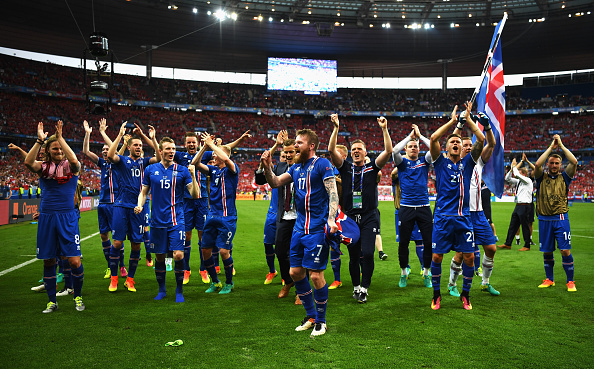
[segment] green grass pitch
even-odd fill
[[[102,279],[106,266],[98,234],[82,242],[85,272],[83,295],[87,310],[76,312],[71,297],[57,297],[61,309],[51,314],[41,314],[47,302],[46,294],[30,291],[42,275],[42,263],[37,261],[0,276],[1,314],[0,340],[3,344],[0,367],[7,368],[248,368],[361,368],[374,367],[415,368],[590,368],[594,366],[594,312],[592,300],[594,272],[594,204],[574,204],[570,210],[577,293],[567,293],[560,254],[555,252],[556,287],[537,289],[544,277],[543,258],[536,245],[531,252],[497,250],[491,284],[502,293],[497,298],[479,291],[480,278],[475,278],[471,292],[472,311],[463,311],[461,301],[444,293],[451,254],[444,256],[442,284],[443,302],[440,311],[430,310],[432,290],[423,287],[415,254],[411,243],[412,274],[407,288],[398,288],[399,273],[392,202],[381,202],[383,247],[389,258],[384,262],[375,257],[375,270],[367,304],[359,305],[351,298],[352,288],[348,274],[348,254],[343,246],[342,277],[344,287],[329,292],[327,320],[329,329],[326,335],[312,339],[309,332],[294,332],[304,314],[303,307],[294,305],[294,298],[278,299],[280,276],[270,285],[263,284],[267,271],[262,240],[268,202],[238,201],[238,227],[234,241],[235,289],[230,295],[206,294],[198,273],[199,259],[195,242],[191,263],[194,273],[184,290],[186,303],[174,303],[174,273],[167,274],[168,298],[154,302],[157,286],[153,269],[146,266],[144,255],[136,275],[137,293],[130,293],[121,286],[115,294],[107,291],[109,280]],[[35,258],[36,226],[26,223],[0,227],[4,270]],[[513,204],[495,203],[493,213],[499,239],[505,239]],[[82,238],[98,232],[95,210],[81,214],[80,233]],[[164,343],[178,339],[185,341],[181,347],[165,347]],[[329,267],[325,276],[329,284],[334,280]],[[126,242],[126,261],[129,255],[129,246]]]

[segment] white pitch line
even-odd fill
[[[2,276],[15,270],[17,270],[34,262],[38,260],[40,260],[36,258],[29,260],[20,264],[2,271],[0,271],[0,276]],[[99,232],[95,233],[81,239],[80,241],[82,242],[87,240],[99,234]]]
[[[586,236],[582,235],[571,234],[572,237],[578,237],[585,238],[594,239],[594,237],[590,236]],[[534,232],[538,232],[536,233],[540,232],[538,230],[534,230]]]

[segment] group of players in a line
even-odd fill
[[[307,314],[296,331],[312,329],[312,336],[324,334],[327,328],[325,318],[329,290],[324,275],[331,249],[338,254],[340,242],[348,246],[349,270],[354,289],[353,297],[360,303],[366,303],[374,268],[375,243],[380,231],[378,204],[378,175],[391,156],[394,161],[395,201],[401,275],[399,286],[405,288],[409,274],[408,245],[414,232],[420,234],[423,245],[417,254],[422,261],[424,285],[434,290],[431,306],[436,311],[441,305],[440,283],[443,254],[456,251],[451,263],[449,294],[460,297],[465,310],[473,309],[468,295],[473,281],[476,244],[484,248],[481,290],[499,296],[489,281],[496,249],[493,231],[483,212],[480,196],[482,169],[491,156],[495,142],[489,120],[484,114],[471,115],[472,104],[467,102],[465,111],[458,116],[456,106],[448,121],[426,139],[415,124],[411,132],[393,148],[385,117],[378,118],[385,148],[374,160],[366,161],[367,152],[363,140],[351,141],[351,162],[346,161],[348,149],[336,143],[339,129],[338,114],[331,115],[333,129],[328,148],[331,160],[315,155],[320,141],[314,131],[307,129],[298,130],[294,139],[289,139],[286,131],[281,131],[273,148],[262,153],[260,170],[256,174],[256,183],[267,182],[274,190],[265,233],[265,251],[269,268],[266,285],[275,277],[274,259],[276,255],[284,284],[280,297],[284,297],[293,286]],[[148,138],[137,125],[132,136],[125,142],[130,156],[119,155],[116,151],[126,132],[126,123],[122,124],[118,135],[112,143],[105,134],[105,120],[99,126],[105,142],[101,159],[89,151],[90,128],[86,122],[83,152],[101,167],[101,191],[98,215],[104,254],[109,267],[110,291],[117,291],[120,251],[126,237],[132,242],[125,285],[129,291],[136,291],[134,277],[140,257],[140,243],[148,238],[147,263],[152,263],[151,253],[155,254],[154,268],[158,286],[157,301],[165,297],[166,254],[173,252],[176,287],[175,302],[184,302],[183,285],[190,275],[191,232],[198,229],[203,282],[211,282],[206,292],[230,293],[234,289],[232,248],[237,222],[235,199],[239,169],[230,157],[232,148],[251,135],[247,133],[230,145],[220,145],[210,134],[202,133],[199,147],[197,134],[190,133],[185,136],[186,152],[176,152],[174,140],[166,137],[157,143],[155,129],[150,126]],[[71,266],[76,310],[84,310],[81,293],[83,275],[77,214],[72,206],[80,164],[61,134],[62,122],[58,122],[55,135],[45,142],[47,135],[39,122],[37,141],[25,159],[26,167],[39,174],[42,197],[37,246],[38,258],[44,259],[44,283],[50,300],[44,314],[57,310],[55,257],[67,257]],[[544,254],[548,285],[554,285],[552,253],[556,245],[561,251],[570,291],[575,291],[567,205],[567,191],[578,161],[563,145],[558,135],[552,143],[535,164],[541,250]],[[434,215],[430,208],[427,187],[430,164],[435,168],[437,197]],[[227,278],[224,285],[219,281],[213,253],[218,248]],[[561,173],[561,158],[550,151],[561,148],[569,161],[565,171]],[[142,140],[155,149],[155,157],[143,158]],[[274,166],[271,157],[280,145],[285,159]],[[441,152],[440,140],[454,125],[456,130],[446,138],[446,153]],[[34,160],[41,144],[46,146],[46,157],[41,161]],[[476,137],[476,142],[461,135],[466,125]],[[456,288],[456,279],[460,273],[464,276],[461,295]],[[430,147],[425,156],[419,156],[419,141]],[[145,203],[150,193],[151,199],[150,217]],[[550,173],[543,173],[542,167],[546,160]],[[113,245],[108,239],[112,231]]]

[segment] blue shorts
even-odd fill
[[[113,208],[113,204],[103,203],[98,204],[97,212],[98,216],[99,230],[101,234],[105,234],[112,231]]]
[[[464,253],[473,253],[475,249],[474,237],[472,224],[470,217],[460,216],[435,215],[434,226],[432,236],[432,252],[438,254],[443,254],[447,253],[451,250]]]
[[[192,199],[194,198],[184,198],[184,211],[185,231],[188,232],[192,231],[194,228],[199,231],[203,230],[206,217],[208,213],[208,199],[206,198]]]
[[[135,214],[133,208],[126,208],[118,206],[113,206],[113,227],[112,236],[113,240],[122,241],[122,242],[127,238],[132,242],[137,243],[141,243],[143,240],[144,227],[146,226],[146,219],[149,215],[142,211],[140,214]]]
[[[276,226],[277,214],[268,212],[264,228],[264,239],[263,243],[268,244],[273,244],[275,243],[276,231]]]
[[[415,244],[422,244],[423,239],[420,231],[417,224],[415,223],[412,234],[411,235],[411,241],[415,241]],[[399,220],[398,209],[396,209],[395,212],[395,224],[396,238],[396,242],[399,242],[399,228],[400,224]]]
[[[557,243],[557,248],[560,250],[571,250],[571,237],[569,219],[565,219],[563,220],[553,220],[549,221],[539,220],[539,241],[540,251],[548,253],[555,251],[555,240]]]
[[[37,239],[37,259],[51,259],[60,256],[72,257],[81,256],[80,243],[79,224],[77,212],[74,210],[64,213],[55,213],[53,214],[41,213],[38,220]]]
[[[179,224],[178,225],[166,228],[159,228],[151,227],[150,238],[150,252],[157,254],[164,254],[170,251],[183,251],[185,242],[185,233],[183,225]]]
[[[494,236],[492,229],[483,211],[476,211],[478,212],[471,211],[470,215],[473,227],[473,231],[476,245],[495,245],[497,241]]]
[[[291,241],[290,250],[290,267],[301,267],[313,270],[325,270],[328,263],[330,246],[329,246],[325,239],[325,233],[305,234],[293,230]]]
[[[202,249],[210,249],[216,246],[220,249],[232,250],[232,242],[236,232],[237,222],[237,216],[218,216],[208,215],[205,222],[203,232],[201,246]]]

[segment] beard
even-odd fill
[[[307,153],[304,151],[299,151],[295,156],[293,160],[294,163],[297,164],[305,164],[309,158],[307,157]]]

